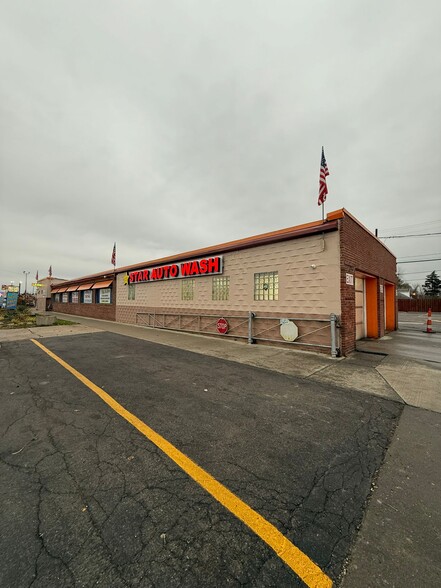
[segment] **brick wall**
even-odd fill
[[[63,313],[99,319],[115,321],[116,315],[115,304],[84,304],[62,303],[52,302],[53,311],[59,313]]]
[[[355,289],[353,285],[346,284],[346,273],[354,275],[361,275],[366,274],[377,279],[377,320],[378,336],[383,336],[385,331],[384,306],[385,282],[396,284],[396,260],[393,254],[376,238],[350,216],[346,212],[345,217],[339,220],[340,229],[341,273],[340,280],[341,302],[342,307],[341,314],[341,348],[344,355],[355,349],[356,334],[355,329]]]
[[[159,309],[170,308],[188,311],[202,308],[207,311],[232,313],[244,311],[294,313],[303,313],[310,316],[319,315],[340,314],[339,269],[339,244],[338,231],[310,236],[294,240],[270,244],[227,253],[223,257],[223,276],[230,276],[230,293],[228,301],[212,301],[212,276],[195,277],[195,299],[186,301],[181,300],[181,279],[135,284],[135,300],[128,300],[128,288],[123,281],[124,274],[117,275],[117,307],[134,308],[146,307]],[[254,273],[278,271],[279,280],[279,299],[275,301],[254,301]],[[133,322],[127,317],[123,322]],[[121,311],[127,314],[128,310]]]
[[[188,314],[211,315],[218,318],[223,316],[233,325],[232,334],[246,338],[248,326],[246,320],[249,311],[255,312],[259,318],[255,324],[262,336],[282,342],[279,321],[267,317],[278,317],[329,318],[330,313],[340,314],[340,303],[339,280],[340,272],[338,231],[334,231],[266,245],[225,253],[223,257],[223,275],[230,278],[229,300],[225,301],[212,301],[212,276],[195,277],[194,300],[181,300],[181,279],[135,284],[135,300],[128,300],[128,286],[123,283],[124,274],[117,275],[117,304],[116,321],[125,323],[153,325],[155,315],[155,327],[165,324],[168,328],[180,328],[196,331],[215,330],[213,319],[203,318],[198,321],[179,321],[179,317]],[[275,301],[254,301],[254,273],[278,271],[279,281],[279,299]],[[319,330],[324,323],[297,322],[302,340],[306,344],[329,345],[330,340],[329,329]],[[315,335],[306,334],[315,329]]]

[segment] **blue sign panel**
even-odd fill
[[[8,310],[12,310],[16,309],[18,301],[18,292],[8,292],[7,294],[6,303],[6,307]]]

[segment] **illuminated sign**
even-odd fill
[[[165,265],[151,268],[131,271],[123,278],[126,285],[146,282],[159,281],[182,278],[221,274],[223,270],[223,260],[222,256],[212,257],[182,262],[178,264]]]

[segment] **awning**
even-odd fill
[[[60,288],[58,289],[58,293],[62,293],[67,291],[68,288],[66,287],[64,288]]]
[[[92,289],[105,288],[109,287],[112,283],[113,281],[112,279],[110,280],[100,282],[96,282],[92,287]]]
[[[51,290],[51,294],[53,294],[59,292],[59,288],[54,288]]]
[[[83,284],[78,287],[78,291],[88,290],[92,288],[93,283],[89,283],[87,284]]]
[[[77,290],[78,289],[78,285],[74,285],[76,286],[71,286],[67,288],[67,292],[72,292]]]

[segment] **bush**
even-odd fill
[[[24,328],[36,325],[35,324],[35,317],[30,315],[30,309],[25,306],[18,306],[16,310],[2,310],[0,314],[0,323],[2,328]]]

